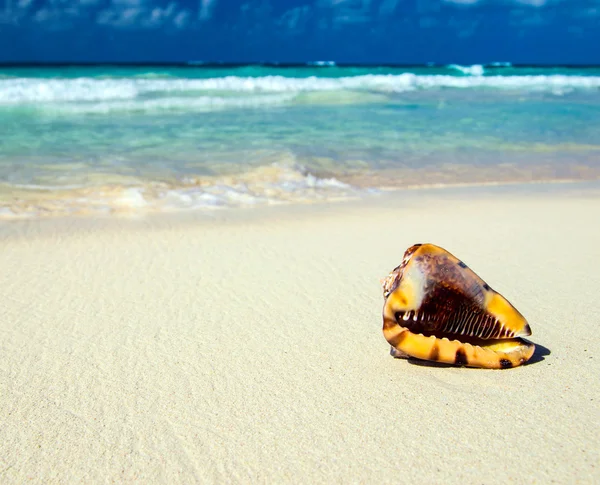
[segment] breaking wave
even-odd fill
[[[0,185],[4,192],[19,189],[19,196],[11,195],[10,200],[0,201],[0,221],[53,216],[108,214],[141,214],[203,209],[238,208],[294,203],[308,203],[356,198],[375,191],[371,189],[362,189],[342,182],[334,178],[318,177],[298,165],[273,164],[230,176],[208,177],[186,177],[175,183],[149,181],[130,184],[101,184],[89,187],[77,186],[56,187],[33,185]]]
[[[0,106],[27,106],[39,108],[54,104],[72,105],[79,104],[82,111],[96,112],[139,109],[148,110],[238,107],[269,105],[293,102],[298,94],[314,92],[335,92],[346,91],[390,94],[421,90],[450,89],[479,89],[512,90],[528,92],[550,92],[558,95],[575,90],[600,89],[600,76],[566,75],[488,76],[482,66],[455,66],[456,70],[467,75],[420,75],[412,73],[394,74],[375,74],[340,77],[287,77],[278,75],[255,77],[226,76],[203,79],[175,78],[61,78],[46,79],[40,78],[0,78]],[[105,107],[101,103],[112,103]]]
[[[484,67],[481,65],[464,66],[460,65],[452,64],[446,67],[453,69],[462,73],[466,75],[478,76],[482,76],[484,73]]]
[[[194,98],[190,97],[168,97],[146,100],[115,100],[91,103],[64,103],[50,106],[53,111],[61,113],[76,114],[80,113],[101,114],[116,112],[126,112],[149,111],[157,112],[166,111],[212,111],[220,109],[271,106],[284,104],[293,100],[295,94],[285,93],[279,94],[268,94],[252,96],[240,97],[200,96]]]

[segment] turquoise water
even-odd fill
[[[383,189],[422,185],[600,179],[600,69],[458,66],[410,68],[296,67],[102,67],[0,68],[0,217],[8,218],[87,213],[142,212],[311,201],[362,196]]]

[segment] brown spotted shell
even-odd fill
[[[530,326],[520,312],[501,295],[495,291],[460,260],[444,249],[431,244],[415,244],[405,252],[402,263],[387,276],[382,283],[385,302],[383,312],[383,333],[397,355],[404,355],[432,361],[486,368],[505,368],[518,366],[530,359],[535,349],[534,345],[519,337],[531,335]]]

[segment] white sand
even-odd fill
[[[93,483],[137,481],[143,483],[464,483],[600,483],[600,191],[573,185],[566,188],[467,189],[401,193],[369,202],[221,213],[214,217],[163,218],[148,220],[48,222],[4,225],[0,242],[2,302],[0,309],[0,483]],[[415,242],[433,242],[453,252],[526,315],[533,329],[532,341],[550,350],[537,355],[533,364],[501,371],[420,365],[391,357],[381,331],[382,297],[378,280],[399,263],[404,250]]]

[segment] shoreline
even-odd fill
[[[577,184],[420,190],[334,204],[281,206],[203,214],[164,214],[141,218],[70,218],[0,223],[0,262],[4,300],[0,315],[0,481],[8,483],[88,482],[219,483],[493,483],[500,475],[506,482],[591,483],[600,480],[600,425],[596,419],[599,397],[600,347],[595,324],[600,314],[594,302],[600,289],[600,280],[593,267],[600,241],[596,220],[600,209],[600,183],[583,186]],[[541,350],[529,365],[498,371],[439,366],[392,358],[381,330],[382,295],[379,280],[400,262],[405,248],[417,242],[432,242],[455,254],[526,316],[534,333],[529,339]]]
[[[197,215],[219,218],[218,214],[224,212],[239,211],[243,213],[268,211],[275,208],[307,207],[350,204],[355,203],[368,205],[382,198],[416,194],[420,196],[452,194],[461,191],[483,193],[488,189],[493,190],[522,192],[529,189],[535,193],[540,192],[540,187],[556,187],[558,191],[571,187],[585,191],[592,190],[600,186],[600,179],[546,179],[527,181],[490,181],[457,183],[435,183],[372,187],[357,187],[343,183],[338,187],[332,186],[335,191],[339,189],[339,193],[321,194],[317,198],[287,197],[279,201],[251,203],[234,206],[228,205],[211,205],[192,207],[165,208],[159,209],[139,200],[142,192],[136,187],[122,187],[118,189],[113,188],[107,191],[130,199],[131,205],[116,206],[108,211],[108,207],[94,210],[93,206],[77,209],[77,198],[69,215],[61,211],[53,212],[51,207],[63,199],[49,196],[53,191],[44,191],[49,207],[40,206],[41,214],[31,215],[14,213],[10,205],[0,207],[0,226],[4,223],[16,223],[46,220],[78,220],[89,219],[96,220],[167,217],[193,217]],[[324,178],[316,180],[333,181],[337,180]],[[0,199],[11,195],[7,192]],[[62,208],[69,213],[69,206]]]

